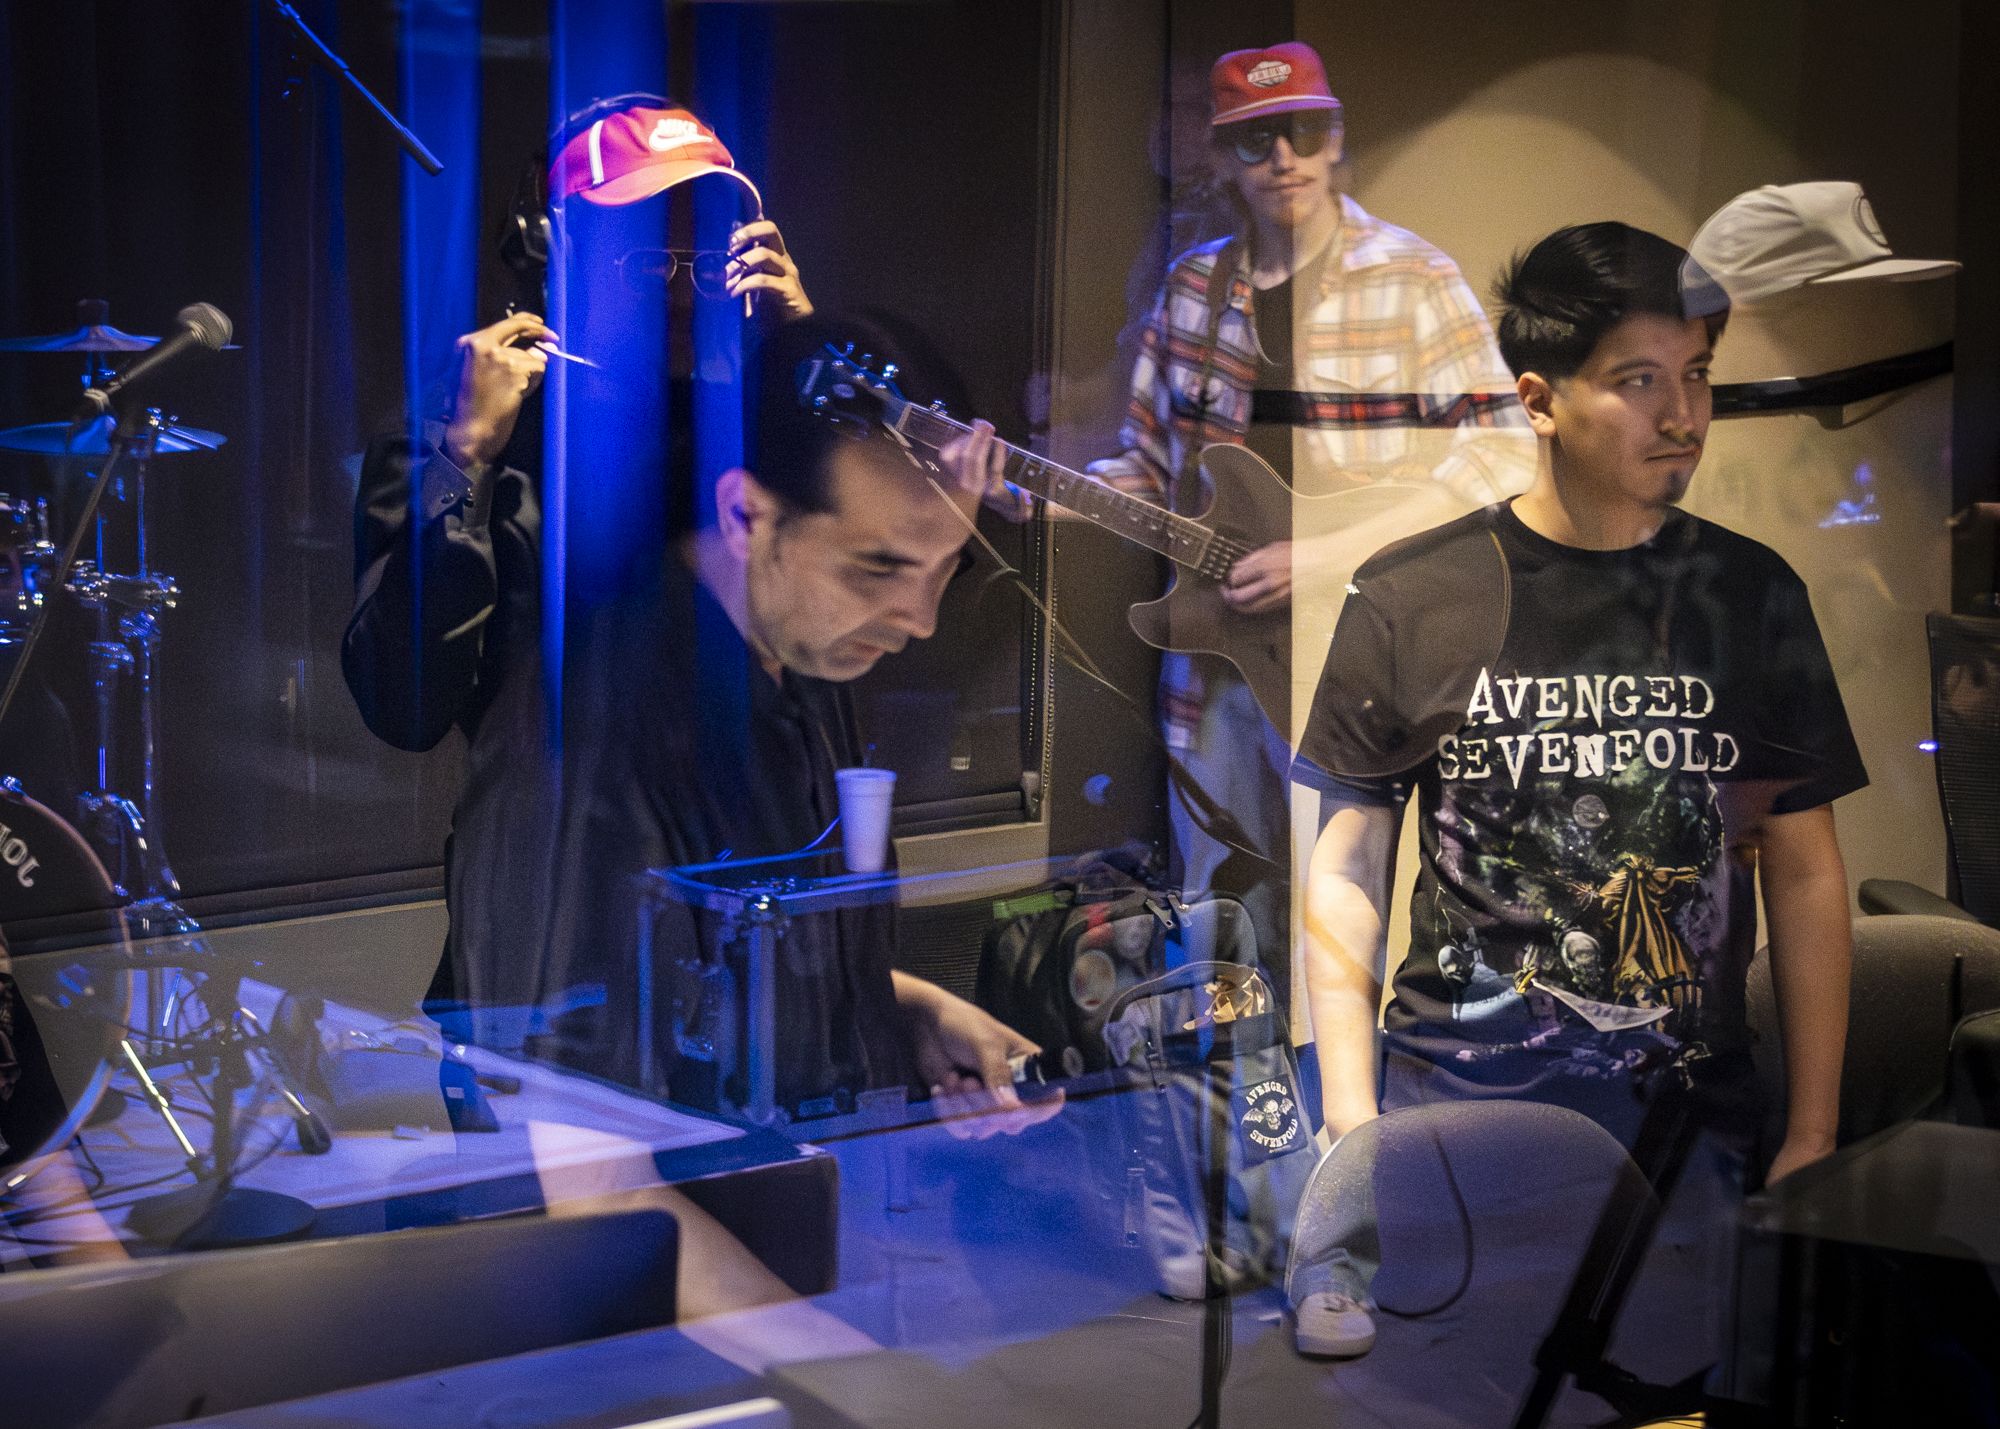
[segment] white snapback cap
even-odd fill
[[[1859,184],[1828,181],[1764,186],[1737,196],[1707,219],[1689,244],[1690,256],[1738,303],[1751,303],[1806,284],[1872,280],[1913,281],[1944,276],[1961,268],[1957,261],[1895,258]]]

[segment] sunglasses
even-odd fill
[[[1331,110],[1310,110],[1222,127],[1218,139],[1231,147],[1237,158],[1246,165],[1260,164],[1269,158],[1280,135],[1285,137],[1294,154],[1300,157],[1311,157],[1324,148],[1334,132],[1334,118]]]
[[[727,299],[727,269],[731,255],[721,250],[693,251],[658,249],[635,249],[622,256],[616,264],[622,284],[631,292],[650,296],[663,294],[676,273],[687,271],[697,292],[705,298]]]

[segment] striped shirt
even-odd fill
[[[1535,446],[1485,315],[1451,259],[1412,233],[1375,219],[1344,194],[1342,225],[1309,311],[1301,313],[1293,365],[1302,393],[1253,395],[1259,360],[1250,283],[1240,264],[1215,329],[1213,363],[1204,400],[1196,396],[1210,344],[1209,282],[1228,239],[1197,247],[1176,260],[1144,334],[1122,439],[1124,457],[1098,471],[1122,489],[1164,503],[1189,444],[1243,443],[1253,415],[1295,426],[1294,485],[1312,495],[1380,481],[1441,482],[1473,508],[1525,491],[1534,474]]]

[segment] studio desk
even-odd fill
[[[971,1140],[924,1105],[879,1098],[854,1113],[787,1126],[704,1116],[587,1077],[439,1039],[430,1054],[456,1056],[487,1083],[496,1132],[452,1132],[448,1108],[386,1132],[337,1131],[326,1155],[266,1147],[238,1184],[309,1201],[319,1215],[310,1241],[163,1255],[130,1237],[121,1217],[177,1169],[178,1151],[126,1068],[103,1073],[98,1086],[127,1094],[122,1112],[82,1133],[94,1166],[83,1182],[134,1259],[0,1273],[0,1423],[11,1429],[198,1423],[260,1429],[609,1429],[766,1397],[807,1426],[1185,1426],[1201,1403],[1203,1307],[1163,1298],[1146,1257],[1123,1242],[1117,1193],[1090,1169],[1118,1139],[1121,1095],[1087,1077],[1072,1084],[1062,1113],[1017,1135]],[[1511,1424],[1568,1278],[1533,1259],[1482,1256],[1449,1306],[1417,1317],[1380,1316],[1374,1352],[1347,1364],[1296,1355],[1280,1289],[1267,1286],[1232,1301],[1222,1423]],[[682,1190],[739,1237],[803,1298],[788,1305],[680,1326],[674,1311],[677,1226],[664,1212],[637,1208],[570,1218],[542,1213],[552,1200],[666,1185]],[[1648,1277],[1674,1275],[1671,1255],[1647,1263],[1610,1347],[1620,1364],[1657,1384],[1680,1380],[1707,1362],[1652,1311]],[[1040,863],[945,876],[927,894],[969,899],[1033,885],[1055,870]],[[418,1028],[329,996],[323,1022],[360,1045],[392,1045]],[[288,970],[266,955],[239,989],[255,1024],[275,1025]],[[16,959],[24,986],[88,985],[74,952]],[[1550,1425],[1604,1423],[1606,1404],[1569,1387],[1555,1404]],[[295,929],[292,942],[355,940],[353,926]],[[14,1232],[17,1258],[62,1221]],[[744,895],[699,875],[688,897]],[[849,880],[867,898],[883,895],[877,882]],[[1763,1209],[1765,1231],[1793,1231]]]

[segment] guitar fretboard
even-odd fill
[[[1003,443],[1006,453],[1005,478],[1033,494],[1056,503],[1090,521],[1208,577],[1221,581],[1250,547],[1144,499],[1122,491],[1097,478],[1056,464],[1011,444]],[[892,427],[909,441],[936,450],[970,428],[941,412],[922,408],[882,393]]]

